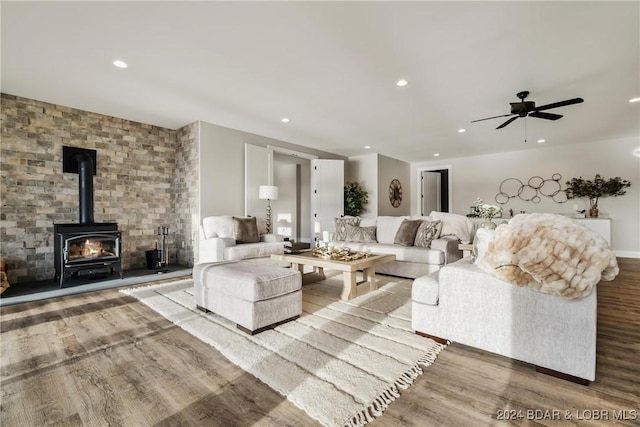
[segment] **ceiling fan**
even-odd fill
[[[520,117],[528,117],[526,116],[550,120],[557,120],[563,117],[562,115],[544,112],[542,111],[584,102],[583,98],[575,98],[549,104],[538,107],[535,106],[535,102],[531,101],[524,101],[530,93],[527,91],[523,91],[516,94],[520,101],[510,103],[511,107],[511,114],[501,115],[475,120],[470,123],[481,121],[503,117],[513,116],[496,128],[497,130],[505,127]]]

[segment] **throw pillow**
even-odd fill
[[[402,223],[405,219],[411,219],[407,216],[378,216],[376,223],[376,238],[379,243],[388,244],[394,244],[394,240],[397,233]]]
[[[355,226],[350,224],[346,224],[345,229],[345,241],[351,242],[370,243],[376,243],[376,226],[368,227],[363,227]]]
[[[256,217],[241,218],[237,217],[233,217],[234,231],[234,237],[237,243],[255,243],[259,242],[259,237],[257,225]]]
[[[479,265],[487,250],[490,242],[493,236],[494,230],[492,229],[479,228],[476,232],[474,238],[472,252],[472,260],[475,264]]]
[[[421,220],[411,220],[405,219],[401,224],[398,230],[394,239],[394,243],[403,246],[413,246],[418,228],[422,222]]]
[[[432,240],[439,237],[442,225],[442,222],[439,220],[433,221],[429,221],[423,220],[417,230],[414,242],[414,246],[419,247],[430,248]]]
[[[442,227],[441,236],[451,235],[456,237],[463,242],[470,242],[474,226],[470,219],[462,215],[433,211],[428,215],[434,219],[438,219],[442,221]]]
[[[341,241],[346,241],[346,225],[358,226],[360,222],[360,218],[358,217],[344,216],[346,217],[335,218],[335,232],[332,240]]]

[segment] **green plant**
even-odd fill
[[[344,187],[344,211],[345,215],[353,216],[357,216],[365,211],[365,206],[368,202],[368,193],[362,188],[358,182],[348,182]]]
[[[597,207],[598,197],[616,196],[623,195],[627,192],[623,189],[630,187],[631,183],[618,177],[606,179],[597,174],[593,181],[589,180],[585,180],[581,177],[572,179],[566,182],[567,186],[566,193],[568,199],[586,197],[590,199],[594,207]]]

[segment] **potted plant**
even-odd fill
[[[567,187],[566,191],[567,199],[586,197],[590,199],[590,205],[589,216],[594,218],[599,216],[598,203],[598,199],[601,197],[625,195],[625,188],[630,187],[631,183],[619,177],[606,179],[601,177],[601,175],[596,174],[594,180],[585,180],[581,177],[572,179],[566,182]]]
[[[368,193],[362,188],[358,182],[348,182],[344,187],[344,211],[345,215],[353,216],[357,216],[365,211],[365,206],[368,202]]]

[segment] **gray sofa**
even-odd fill
[[[462,252],[458,248],[460,240],[469,241],[473,230],[473,224],[465,217],[461,215],[432,212],[428,217],[390,216],[379,216],[375,218],[360,218],[357,225],[362,228],[375,227],[375,241],[338,240],[332,239],[329,245],[336,247],[347,247],[352,250],[395,255],[396,260],[376,266],[376,273],[385,274],[409,278],[414,278],[429,274],[439,269],[443,266],[462,258]],[[393,242],[404,219],[408,220],[441,221],[441,227],[440,236],[432,240],[430,247],[405,246]]]
[[[554,374],[560,373],[575,377],[569,379],[584,383],[595,380],[597,303],[596,290],[582,299],[571,300],[511,284],[490,275],[471,262],[471,256],[445,266],[435,273],[415,279],[412,288],[412,327],[417,332],[478,348],[536,365],[544,372]]]

